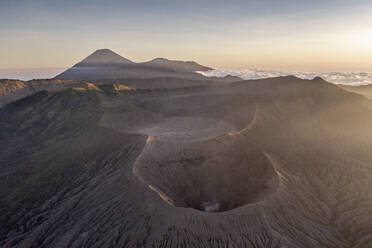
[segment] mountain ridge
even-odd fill
[[[58,79],[77,79],[81,80],[104,79],[136,78],[147,78],[168,77],[172,77],[188,79],[204,79],[207,77],[195,72],[198,71],[205,71],[212,70],[212,68],[201,65],[193,61],[185,61],[171,60],[163,58],[156,58],[150,61],[137,63],[125,58],[109,49],[98,49],[80,62],[55,77]]]

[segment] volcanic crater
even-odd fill
[[[234,127],[222,121],[209,118],[175,117],[145,128],[140,128],[138,132],[148,135],[146,146],[134,165],[134,174],[145,184],[169,204],[176,207],[191,208],[206,212],[219,212],[228,211],[252,203],[262,201],[278,188],[278,177],[271,162],[260,148],[244,140]],[[238,135],[231,136],[232,132]]]

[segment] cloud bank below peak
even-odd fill
[[[355,86],[368,85],[372,84],[372,72],[310,72],[288,71],[275,70],[255,69],[218,69],[202,72],[198,72],[203,75],[209,77],[224,77],[228,75],[237,76],[245,80],[259,79],[266,78],[293,75],[300,78],[307,79],[312,79],[315,77],[319,76],[329,82],[336,84]]]

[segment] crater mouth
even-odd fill
[[[244,135],[239,135],[232,137],[226,134],[206,141],[189,143],[170,143],[150,137],[141,155],[136,161],[133,172],[140,180],[170,205],[183,208],[191,208],[205,212],[224,212],[250,204],[262,201],[278,189],[279,183],[279,178],[272,163],[261,149],[248,141]]]
[[[232,132],[236,132],[236,129],[232,126],[222,121],[210,118],[192,117],[173,117],[167,119],[162,122],[150,125],[143,127],[137,129],[136,132],[144,134],[155,137],[159,140],[164,142],[175,143],[185,143],[201,141],[227,133]]]

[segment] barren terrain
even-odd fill
[[[365,248],[372,247],[372,153],[372,102],[364,96],[344,90],[321,79],[303,80],[291,76],[260,80],[235,82],[227,85],[213,86],[207,85],[173,89],[150,89],[142,90],[112,85],[98,85],[67,89],[55,92],[41,91],[0,108],[0,247],[273,247],[288,247]]]

